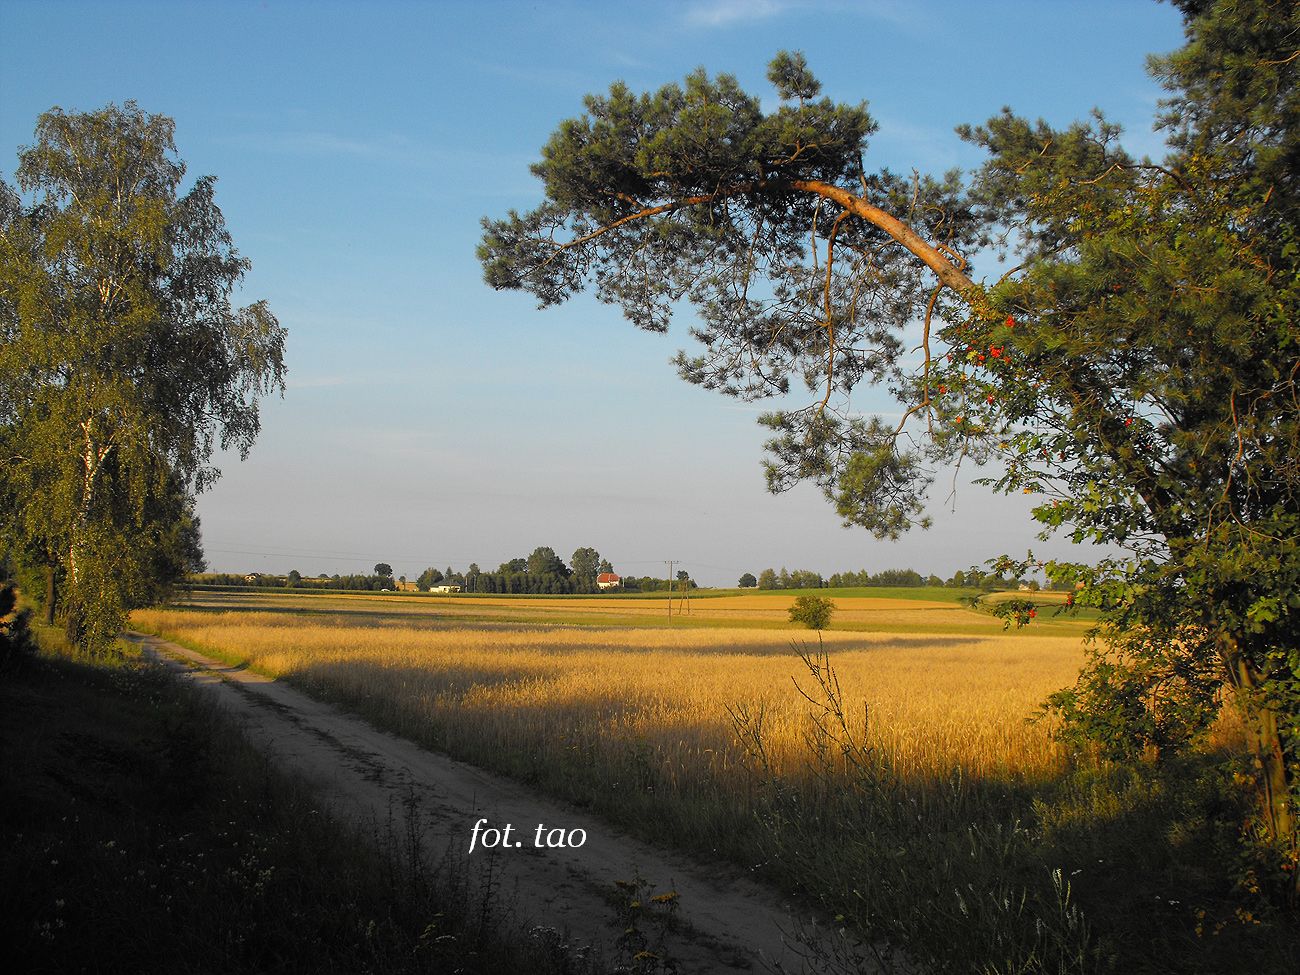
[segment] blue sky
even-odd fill
[[[954,513],[945,476],[934,503],[935,528],[888,544],[844,527],[814,489],[774,497],[764,492],[758,410],[682,383],[667,360],[687,340],[685,319],[667,337],[638,333],[614,309],[585,298],[541,312],[528,297],[488,290],[473,255],[481,217],[534,206],[540,196],[527,167],[558,122],[580,112],[582,96],[622,79],[637,91],[679,79],[696,66],[732,73],[771,104],[764,66],[780,48],[802,50],[832,99],[868,102],[881,127],[869,146],[868,166],[933,172],[978,166],[981,158],[952,134],[956,124],[983,121],[1005,105],[1061,125],[1099,106],[1125,127],[1131,150],[1159,154],[1150,123],[1161,90],[1144,72],[1145,55],[1178,47],[1182,28],[1172,6],[1134,0],[987,2],[807,2],[720,0],[668,3],[369,2],[83,3],[0,0],[0,176],[11,181],[18,147],[30,143],[36,116],[56,104],[71,112],[129,99],[176,120],[176,144],[191,173],[218,176],[217,199],[239,248],[253,262],[242,300],[266,299],[289,331],[289,389],[263,407],[263,433],[247,462],[222,457],[223,479],[199,501],[209,562],[217,570],[346,572],[385,562],[412,577],[427,565],[490,566],[548,544],[566,559],[579,546],[592,545],[628,575],[662,572],[662,559],[676,559],[705,584],[733,584],[740,573],[770,566],[834,571],[908,566],[945,575],[1000,552],[1081,555],[1064,541],[1037,543],[1026,498],[997,498],[960,478]],[[888,412],[890,403],[864,394],[855,407]]]

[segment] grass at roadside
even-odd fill
[[[419,972],[582,971],[577,958],[545,931],[532,938],[512,928],[507,909],[494,898],[484,903],[456,861],[418,850],[415,839],[380,829],[368,836],[333,820],[304,786],[272,769],[196,691],[126,653],[89,661],[68,652],[53,631],[43,630],[41,655],[16,660],[0,676],[0,941],[6,970],[29,972]]]

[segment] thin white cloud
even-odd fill
[[[692,26],[703,27],[716,27],[727,26],[744,21],[756,21],[769,19],[782,13],[793,5],[785,0],[703,0],[689,5],[685,13],[686,22]]]
[[[910,9],[910,5],[890,0],[765,0],[694,0],[685,7],[684,19],[688,26],[708,28],[728,27],[743,23],[754,23],[769,20],[791,11],[815,8],[825,13],[846,17],[864,17],[910,29],[917,25],[918,15]]]

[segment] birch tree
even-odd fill
[[[214,197],[215,179],[204,175],[182,193],[185,168],[173,145],[174,122],[128,103],[87,113],[46,112],[37,122],[35,143],[18,154],[17,190],[0,182],[0,431],[4,451],[3,488],[11,503],[3,528],[10,540],[45,564],[49,608],[54,609],[56,579],[67,591],[58,602],[72,638],[86,646],[100,646],[113,637],[129,608],[151,591],[148,565],[159,565],[156,548],[191,511],[185,499],[209,486],[220,473],[209,462],[218,446],[247,454],[259,430],[258,397],[283,388],[284,331],[263,301],[236,309],[231,295],[250,265],[236,250]]]

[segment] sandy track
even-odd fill
[[[211,693],[238,718],[248,738],[280,764],[310,781],[336,813],[366,826],[391,822],[404,829],[406,815],[413,815],[427,850],[467,849],[475,822],[485,816],[493,827],[511,823],[524,846],[494,854],[475,852],[468,864],[495,854],[505,894],[514,894],[517,908],[530,922],[567,930],[579,942],[610,946],[617,933],[611,927],[614,916],[607,897],[616,882],[639,878],[654,884],[657,892],[676,890],[680,895],[679,917],[686,922],[667,949],[683,973],[745,971],[805,972],[800,950],[787,945],[790,915],[779,899],[732,868],[710,864],[707,868],[634,839],[587,813],[537,795],[517,783],[418,746],[273,679],[220,662],[156,637],[133,633],[127,637],[189,681]],[[536,825],[586,830],[587,840],[580,849],[534,849]]]

